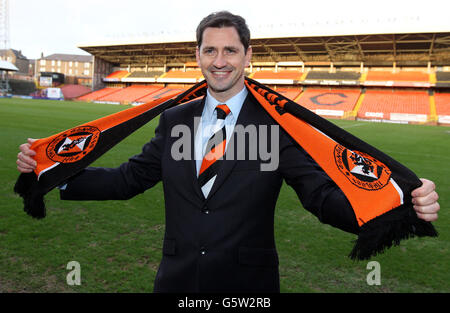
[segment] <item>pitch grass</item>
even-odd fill
[[[0,136],[1,140],[0,165],[0,292],[151,292],[158,265],[162,255],[162,242],[164,231],[164,202],[161,184],[128,201],[82,202],[59,200],[57,191],[50,192],[46,198],[48,216],[42,220],[33,220],[22,211],[22,200],[11,191],[18,175],[15,163],[19,145],[28,137],[43,137],[125,108],[120,106],[74,102],[13,99],[0,99]],[[434,180],[438,186],[441,208],[439,220],[434,223],[440,234],[438,238],[410,239],[372,259],[379,262],[381,267],[381,286],[369,286],[365,280],[368,274],[367,261],[353,262],[348,257],[355,236],[322,224],[312,215],[302,208],[293,190],[284,185],[276,208],[276,237],[280,260],[281,292],[450,292],[450,229],[450,218],[450,128],[430,126],[385,124],[340,120],[335,123],[384,151],[413,170],[420,176]],[[141,146],[153,136],[158,120],[154,120],[118,145],[96,162],[96,166],[115,167],[132,155],[140,152]],[[67,265],[73,259],[81,264],[81,286],[70,286],[66,283]]]

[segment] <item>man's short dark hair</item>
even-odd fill
[[[209,15],[202,20],[198,26],[196,31],[197,43],[199,49],[202,43],[202,38],[204,30],[209,27],[217,28],[230,27],[234,27],[238,33],[240,40],[244,47],[246,53],[248,48],[250,44],[250,31],[246,23],[245,19],[240,16],[231,13],[227,11],[219,11],[221,12],[216,12]]]

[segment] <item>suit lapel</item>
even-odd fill
[[[200,198],[201,199],[205,199],[202,191],[198,182],[196,165],[195,154],[195,139],[196,133],[198,126],[195,122],[199,122],[202,114],[205,102],[205,97],[204,97],[193,106],[193,114],[189,118],[188,126],[191,131],[191,159],[187,168],[188,173],[187,177],[189,177],[193,180],[191,182],[194,187],[195,191]],[[193,116],[195,118],[190,118]]]

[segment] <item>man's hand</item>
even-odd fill
[[[18,154],[16,164],[17,162],[17,169],[22,173],[29,173],[33,171],[36,167],[37,166],[37,162],[32,158],[37,153],[35,151],[30,149],[31,146],[37,139],[28,138],[28,142],[23,144],[19,146],[20,151]]]
[[[411,195],[412,197],[412,203],[414,204],[414,208],[418,217],[426,221],[435,221],[438,217],[437,213],[441,207],[437,201],[439,197],[435,189],[435,185],[432,181],[425,179],[421,178],[420,180],[424,183],[422,186],[412,191]]]

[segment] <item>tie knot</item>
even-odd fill
[[[216,106],[217,116],[218,119],[225,119],[227,115],[231,112],[227,105],[225,104],[221,104]]]

